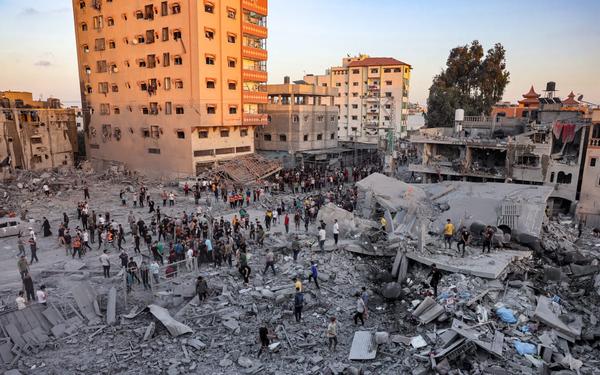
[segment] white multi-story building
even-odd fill
[[[390,57],[370,57],[366,55],[360,55],[356,57],[343,58],[342,66],[329,68],[324,75],[307,75],[303,78],[306,83],[329,87],[334,87],[338,89],[338,95],[334,100],[334,104],[339,108],[338,137],[340,141],[352,141],[368,143],[377,143],[388,136],[391,130],[396,138],[405,136],[408,114],[408,106],[409,88],[411,65]]]

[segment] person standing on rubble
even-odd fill
[[[149,270],[152,275],[155,285],[159,283],[159,271],[160,267],[156,259],[155,258],[149,266]]]
[[[470,239],[470,231],[464,226],[462,226],[460,230],[460,235],[459,240],[457,243],[457,249],[460,253],[460,247],[462,244],[462,248],[461,257],[464,257],[466,245],[469,243]]]
[[[483,244],[482,253],[485,253],[486,248],[488,249],[488,253],[490,253],[494,234],[494,232],[493,228],[489,225],[484,229],[483,234]]]
[[[289,223],[290,221],[289,216],[286,212],[284,219],[284,223],[286,234],[290,233],[289,232]]]
[[[292,243],[293,261],[296,262],[301,248],[298,235],[296,234],[295,233]]]
[[[43,217],[42,230],[43,228],[43,236],[46,237],[51,236],[52,234],[50,225],[48,219],[45,217]]]
[[[312,278],[315,282],[315,286],[316,284],[317,289],[320,289],[318,282],[318,270],[316,262],[314,260],[312,261],[311,262],[310,272],[308,280],[309,284],[310,283]]]
[[[199,301],[203,301],[207,298],[208,286],[206,281],[202,276],[198,276],[197,279],[195,289],[197,295],[199,299]]]
[[[33,281],[30,274],[26,272],[23,277],[23,285],[26,295],[27,300],[28,302],[36,300],[35,299],[35,293],[34,288]]]
[[[17,255],[18,257],[25,256],[26,256],[25,246],[25,242],[19,231],[18,235],[17,244],[19,252]]]
[[[144,288],[145,290],[150,288],[149,279],[149,268],[145,260],[142,260],[139,270],[140,270],[140,274]]]
[[[357,293],[356,308],[355,313],[353,317],[354,323],[356,326],[358,323],[359,318],[362,326],[364,326],[364,318],[365,306],[364,301],[361,296],[360,293]]]
[[[27,274],[29,270],[29,265],[25,256],[26,255],[21,255],[17,263],[18,269],[22,279],[24,278],[25,274]]]
[[[110,262],[108,254],[108,250],[105,249],[101,255],[100,255],[99,259],[103,269],[103,274],[104,278],[109,278],[110,276]]]
[[[259,328],[259,338],[261,346],[261,347],[257,355],[258,359],[264,350],[268,350],[270,343],[270,339],[273,335],[270,334],[265,322],[265,324]]]
[[[265,268],[263,272],[263,276],[267,271],[270,267],[273,272],[274,276],[276,273],[274,266],[274,254],[272,250],[270,249],[269,249],[266,255],[265,260]]]
[[[328,339],[329,349],[331,351],[335,351],[336,349],[338,340],[337,339],[337,328],[338,330],[336,317],[330,317],[330,322],[327,327],[326,334],[326,335]]]
[[[296,288],[296,292],[294,298],[294,314],[295,318],[298,323],[301,321],[302,316],[302,312],[304,301],[304,296],[300,288]]]
[[[15,300],[17,307],[18,310],[22,310],[26,308],[26,300],[24,297],[24,293],[21,289],[18,293],[18,297]]]
[[[441,271],[437,268],[436,264],[432,264],[431,269],[427,277],[431,276],[430,285],[433,289],[434,294],[434,298],[437,298],[437,289],[440,279],[441,281],[442,276]]]
[[[244,285],[247,285],[249,282],[249,277],[251,273],[251,268],[247,265],[249,264],[243,264],[240,268],[240,272],[242,275],[244,279]]]
[[[337,248],[339,237],[339,224],[337,219],[334,219],[333,232],[334,239],[334,243],[336,247]]]
[[[444,240],[444,248],[452,249],[451,248],[452,240],[454,233],[454,226],[451,221],[451,219],[447,219],[447,223],[445,224],[443,232]]]
[[[318,239],[319,247],[321,251],[324,251],[324,246],[326,239],[326,232],[324,228],[322,227],[321,226],[318,232]]]
[[[34,237],[31,237],[29,240],[30,249],[31,253],[31,257],[30,264],[33,264],[34,260],[39,263],[39,260],[37,256],[37,243]]]
[[[189,272],[193,271],[194,252],[192,248],[191,247],[187,249],[186,256],[186,268]]]
[[[87,183],[84,183],[83,191],[84,195],[84,200],[90,200],[89,188],[88,187]]]

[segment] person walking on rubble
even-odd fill
[[[296,288],[296,292],[294,298],[294,314],[295,318],[298,323],[301,321],[302,317],[302,311],[304,303],[304,296],[300,289],[301,288]]]
[[[312,278],[312,281],[313,279],[318,290],[319,289],[320,289],[318,282],[318,270],[317,265],[315,261],[311,261],[310,273],[309,275],[308,282],[310,283]]]
[[[271,334],[270,334],[267,326],[265,322],[259,329],[259,340],[261,346],[256,358],[260,358],[260,356],[264,350],[268,350],[270,343],[270,339],[275,336]]]
[[[37,256],[37,243],[34,237],[31,237],[29,240],[30,249],[31,253],[31,257],[30,264],[33,264],[34,260],[35,261],[39,263],[39,260]]]
[[[263,272],[263,276],[267,271],[270,267],[273,272],[274,276],[276,273],[274,266],[274,253],[269,249],[266,255],[265,262],[265,268]]]
[[[359,293],[357,293],[356,308],[355,313],[353,317],[354,323],[356,326],[358,323],[359,318],[362,326],[364,326],[364,318],[365,306],[364,301]]]
[[[25,292],[28,303],[35,300],[35,295],[33,281],[30,274],[26,272],[23,277],[23,285]]]
[[[444,248],[452,249],[451,248],[452,240],[454,233],[454,226],[451,221],[451,219],[447,219],[447,223],[444,226],[443,232],[444,240]]]
[[[437,268],[436,264],[432,264],[431,269],[427,277],[431,276],[430,285],[433,289],[434,294],[434,298],[437,298],[437,289],[440,279],[441,281],[442,276],[441,271]]]
[[[202,276],[198,276],[197,279],[196,283],[195,288],[196,293],[199,299],[199,301],[203,301],[207,298],[208,286],[206,281]]]
[[[84,200],[88,201],[90,198],[89,189],[87,183],[85,183],[83,189],[84,196]]]
[[[104,278],[109,278],[110,276],[110,262],[108,254],[108,250],[105,249],[102,255],[100,255],[99,259],[103,269],[103,274]]]
[[[326,334],[328,341],[329,350],[331,351],[335,351],[336,349],[338,340],[337,339],[337,331],[338,329],[336,317],[330,317],[330,322],[327,327]]]
[[[18,269],[22,279],[24,278],[25,274],[27,274],[29,270],[29,265],[25,256],[26,255],[21,255],[17,263]]]
[[[319,247],[321,251],[324,251],[324,246],[326,239],[326,232],[324,228],[322,227],[321,226],[318,232],[318,241]]]

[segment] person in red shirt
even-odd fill
[[[284,224],[286,232],[286,234],[289,233],[289,222],[290,220],[288,215],[287,212],[284,218]]]

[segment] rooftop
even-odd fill
[[[394,58],[388,57],[369,57],[358,61],[353,61],[348,64],[349,67],[355,67],[378,66],[386,66],[405,65],[410,67],[410,64],[400,61]]]

